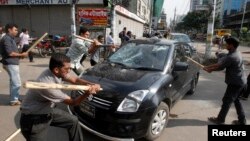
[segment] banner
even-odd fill
[[[71,0],[0,0],[0,5],[27,5],[25,4],[32,5],[58,5],[71,4]]]
[[[77,16],[78,14],[78,20],[79,24],[86,26],[107,26],[107,25],[108,19],[107,21],[108,15],[108,11],[107,9],[103,9],[99,8],[98,9],[92,8],[91,9],[87,8],[79,8],[78,11]]]

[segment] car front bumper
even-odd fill
[[[83,128],[91,133],[96,135],[100,137],[108,140],[117,141],[134,141],[134,138],[121,138],[109,136],[98,132],[90,128],[83,124],[84,123],[79,122],[80,126],[83,127]],[[69,113],[73,115],[73,114],[69,106],[68,105],[68,109]]]
[[[153,108],[147,109],[136,114],[123,114],[123,115],[115,113],[111,114],[102,112],[102,114],[93,118],[88,117],[87,115],[82,115],[78,113],[80,112],[75,112],[75,108],[73,111],[72,107],[68,106],[68,109],[70,113],[77,116],[80,122],[79,122],[82,127],[86,130],[100,137],[108,140],[117,141],[134,141],[134,139],[141,138],[145,136],[147,132],[148,127],[150,123],[151,117],[153,115],[155,108]]]

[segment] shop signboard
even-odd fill
[[[59,5],[70,4],[71,2],[71,0],[0,0],[0,5]]]
[[[108,15],[108,11],[107,9],[99,8],[78,8],[77,12],[78,18],[78,22],[80,25],[89,26],[96,26],[103,27],[107,26],[108,20],[107,21]]]

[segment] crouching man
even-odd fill
[[[65,128],[68,130],[69,136],[69,141],[82,141],[82,134],[81,129],[78,123],[78,119],[74,115],[70,115],[68,112],[55,108],[55,103],[63,102],[64,104],[71,105],[77,105],[79,104],[91,94],[96,94],[100,89],[100,85],[83,80],[75,76],[71,76],[69,73],[71,69],[70,68],[70,58],[65,55],[61,54],[55,54],[51,57],[49,65],[49,69],[47,69],[38,77],[36,81],[46,83],[57,83],[59,84],[65,81],[73,84],[88,85],[90,86],[89,90],[85,91],[85,94],[73,99],[66,94],[62,91],[57,89],[30,89],[27,93],[21,106],[21,116],[20,121],[21,131],[23,135],[27,141],[46,141],[47,139],[46,135],[50,126]]]

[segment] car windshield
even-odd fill
[[[169,47],[168,45],[147,44],[144,44],[128,43],[120,48],[116,53],[109,57],[109,61],[112,63],[118,64],[132,69],[151,70],[163,70],[164,68],[168,53]]]
[[[171,37],[170,38],[177,41],[182,42],[191,42],[190,38],[186,35],[171,35]]]

